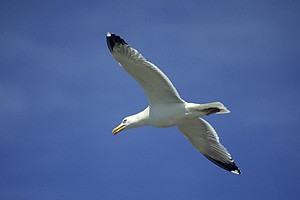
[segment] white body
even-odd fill
[[[150,107],[149,106],[144,110],[141,112],[137,114],[137,118],[141,119],[140,121],[144,123],[139,125],[148,125],[163,128],[174,126],[176,126],[184,122],[188,119],[196,119],[202,116],[207,114],[204,110],[213,105],[217,106],[220,108],[225,109],[225,108],[222,104],[218,102],[207,104],[199,104],[183,102],[183,103],[170,104],[162,105],[154,105]],[[226,110],[227,111],[223,110],[223,113],[227,113],[230,111]]]

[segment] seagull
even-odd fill
[[[177,126],[181,133],[188,139],[190,143],[208,159],[220,167],[235,174],[242,174],[231,156],[224,146],[219,142],[219,138],[213,127],[201,117],[205,115],[230,113],[230,112],[221,102],[216,102],[203,104],[189,103],[183,100],[167,76],[156,66],[144,58],[137,50],[130,46],[119,36],[112,33],[108,32],[106,37],[108,48],[114,58],[124,70],[138,82],[145,92],[149,105],[146,109],[136,114],[124,118],[120,124],[112,130],[113,136],[123,130],[143,126],[152,126],[161,128]]]

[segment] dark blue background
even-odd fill
[[[300,136],[299,129],[300,76],[299,55],[300,50],[299,1],[180,1],[77,1],[2,1],[0,6],[0,199],[7,199],[150,199],[231,199],[299,199]],[[140,86],[119,67],[107,49],[105,38],[107,30],[122,36],[130,44],[136,48],[148,59],[160,67],[168,76],[186,101],[202,103],[221,101],[232,111],[229,115],[214,115],[205,118],[216,128],[222,142],[230,152],[243,173],[239,177],[215,166],[194,149],[176,128],[161,129],[150,127],[142,127],[123,132],[113,137],[110,132],[125,116],[137,113],[147,106],[147,101]]]

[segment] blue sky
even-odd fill
[[[0,2],[0,53],[0,199],[144,199],[191,199],[295,199],[299,197],[300,164],[299,141],[300,63],[299,59],[300,45],[300,4],[296,1],[174,1],[170,2],[150,1],[4,1]],[[176,128],[159,129],[152,127],[143,127],[129,130],[112,137],[111,130],[126,116],[140,111],[148,105],[140,86],[119,67],[107,49],[105,38],[107,30],[118,34],[166,73],[186,101],[202,103],[221,101],[232,111],[229,115],[215,115],[204,118],[214,126],[222,142],[232,155],[243,174],[238,176],[221,169],[210,162],[189,144]]]

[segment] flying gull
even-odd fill
[[[189,140],[192,145],[211,161],[222,168],[236,174],[241,174],[232,157],[223,145],[219,142],[219,138],[213,127],[201,117],[205,115],[229,113],[229,111],[222,103],[217,102],[202,104],[189,103],[183,100],[167,76],[156,66],[147,60],[135,49],[130,46],[119,36],[108,32],[106,37],[108,47],[112,55],[124,70],[134,78],[142,87],[148,99],[149,105],[145,110],[134,115],[126,117],[122,120],[121,124],[111,131],[114,135],[123,130],[148,125],[162,128],[165,127],[177,126],[181,133]]]

